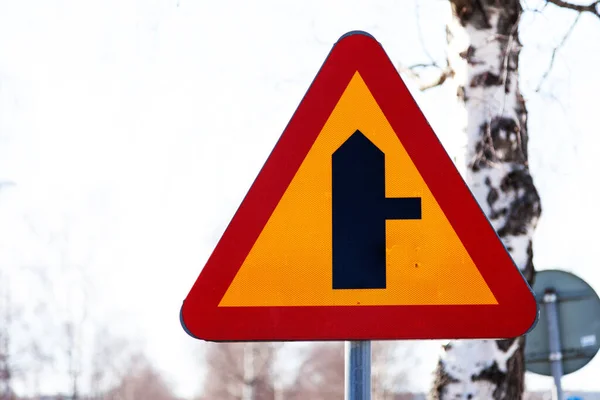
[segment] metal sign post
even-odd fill
[[[345,400],[371,400],[371,341],[345,341]]]
[[[559,320],[557,303],[558,297],[554,289],[547,289],[544,294],[543,298],[543,302],[547,317],[547,326],[550,352],[549,357],[552,375],[554,379],[554,387],[553,396],[554,400],[563,400],[563,394],[561,382],[561,379],[563,375],[561,344],[560,339]]]

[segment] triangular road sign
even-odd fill
[[[338,40],[236,213],[183,304],[181,312],[182,326],[194,337],[214,341],[357,340],[451,338],[505,338],[519,336],[531,328],[537,317],[537,305],[531,290],[510,257],[379,43],[367,33],[353,32]]]

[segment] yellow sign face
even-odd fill
[[[497,301],[402,144],[360,75],[356,72],[306,157],[220,302],[218,307],[288,306],[422,305],[495,305]],[[422,203],[422,218],[411,220],[386,220],[386,288],[370,289],[333,289],[332,283],[332,155],[358,130],[385,154],[385,197],[419,197]]]

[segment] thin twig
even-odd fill
[[[425,42],[421,24],[419,0],[415,0],[415,18],[417,22],[417,37],[420,43],[422,49],[425,55],[429,59],[430,63],[421,63],[399,69],[402,71],[408,72],[412,77],[420,83],[419,87],[422,92],[428,89],[442,85],[453,73],[447,63],[443,68],[435,59],[428,50]],[[422,83],[421,76],[414,70],[421,69],[426,69],[429,68],[437,68],[440,72],[439,76],[435,81],[426,84]]]
[[[420,15],[419,4],[419,0],[415,0],[415,18],[417,22],[417,37],[421,45],[422,49],[424,53],[429,59],[433,66],[439,67],[438,63],[436,62],[434,58],[429,52],[425,43],[425,42],[422,30]]]
[[[442,70],[442,69],[437,63],[433,62],[431,63],[420,63],[412,65],[408,67],[407,68],[414,71],[415,69],[424,68],[436,68]]]
[[[600,4],[600,0],[597,0],[589,4],[585,5],[575,4],[571,3],[561,0],[546,0],[547,3],[550,3],[562,8],[564,8],[576,11],[580,13],[588,12],[600,18],[600,11],[598,5]]]
[[[523,0],[522,3],[522,7],[524,12],[542,13],[544,9],[547,5],[548,3],[546,2],[543,4],[541,9],[537,8],[532,8],[528,2],[527,0]]]
[[[399,72],[409,74],[411,78],[419,83],[419,89],[423,91],[442,85],[449,77],[453,76],[453,71],[448,65],[444,68],[440,67],[440,66],[427,63],[421,63],[406,67],[399,65],[397,68]],[[414,70],[421,69],[425,69],[427,68],[435,68],[439,70],[439,76],[433,81],[429,83],[423,83],[423,80],[420,74]]]
[[[556,55],[561,48],[562,48],[566,41],[573,31],[582,14],[583,13],[578,13],[578,14],[574,21],[568,30],[563,37],[559,44],[553,49],[549,65],[547,69],[543,75],[536,89],[536,93],[540,91],[541,87],[549,75],[552,70],[555,61]]]
[[[452,70],[449,68],[447,68],[442,70],[438,78],[432,82],[431,83],[423,84],[420,85],[419,88],[421,91],[425,91],[432,88],[439,86],[441,86],[448,78],[452,76]]]

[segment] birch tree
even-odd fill
[[[528,281],[532,282],[534,276],[532,236],[541,211],[540,200],[528,167],[528,153],[527,112],[524,99],[519,88],[518,65],[521,46],[519,40],[519,21],[522,10],[519,0],[451,0],[452,18],[447,27],[449,73],[456,87],[459,101],[462,105],[464,126],[466,137],[466,169],[465,178],[469,187],[518,267]],[[506,340],[483,340],[451,341],[443,347],[431,395],[431,399],[504,399],[521,400],[524,387],[524,337]]]
[[[277,345],[267,342],[259,342],[257,343],[209,343],[206,356],[208,371],[203,395],[207,398],[217,400],[266,400],[273,399],[275,395],[273,381],[273,366],[277,349]]]

